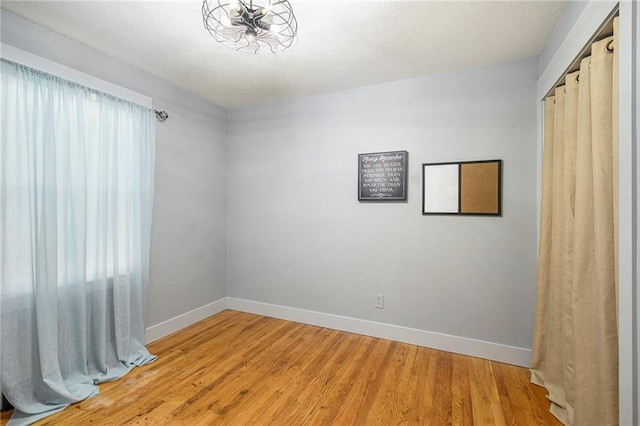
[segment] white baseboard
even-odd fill
[[[471,356],[527,367],[530,365],[531,355],[530,349],[511,346],[423,330],[376,322],[313,311],[235,298],[227,297],[225,306],[229,309],[307,324],[406,343]]]
[[[145,333],[145,344],[153,342],[167,336],[195,323],[227,309],[227,299],[226,297],[213,302],[160,323],[146,328]]]
[[[146,329],[145,340],[147,344],[167,336],[195,323],[224,310],[229,309],[343,331],[406,343],[526,367],[530,365],[531,349],[517,347],[445,334],[418,329],[383,323],[283,306],[230,297],[226,297],[175,317]]]

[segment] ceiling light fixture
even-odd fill
[[[214,39],[225,46],[237,51],[255,54],[264,54],[277,53],[290,47],[297,33],[297,22],[291,5],[288,0],[204,0],[202,10],[204,25]]]

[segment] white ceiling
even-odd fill
[[[226,108],[236,108],[284,99],[302,97],[401,79],[507,61],[540,54],[564,7],[566,0],[546,1],[326,1],[290,0],[298,21],[298,37],[292,48],[276,55],[267,56],[238,53],[217,44],[202,26],[201,1],[69,1],[1,1],[3,9],[142,69]]]

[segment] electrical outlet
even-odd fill
[[[374,294],[375,298],[375,302],[374,307],[379,309],[383,309],[384,307],[384,295],[382,294]]]

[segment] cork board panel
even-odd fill
[[[460,171],[460,213],[465,214],[493,214],[497,215],[501,214],[500,209],[500,161],[493,162],[462,163]]]

